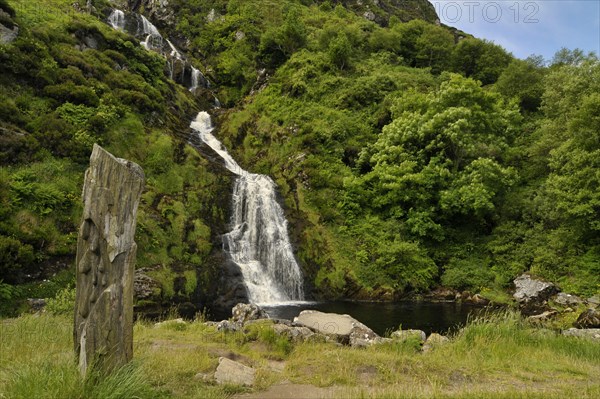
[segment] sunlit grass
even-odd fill
[[[171,321],[158,326],[148,322],[138,322],[134,328],[135,346],[134,362],[110,377],[82,380],[77,371],[73,354],[71,320],[67,317],[42,315],[3,320],[1,326],[0,398],[153,398],[157,397],[192,398],[222,398],[249,391],[260,391],[284,381],[323,387],[334,397],[359,398],[592,398],[600,397],[600,343],[562,336],[552,331],[532,328],[515,313],[502,313],[474,320],[464,329],[456,333],[448,344],[436,347],[430,352],[422,353],[414,342],[393,342],[364,349],[347,348],[324,342],[292,344],[275,335],[267,322],[251,326],[246,334],[221,332],[199,321],[183,324]],[[209,381],[221,356],[233,358],[258,370],[254,388],[215,385],[200,376],[207,375]]]

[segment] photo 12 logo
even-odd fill
[[[490,23],[508,22],[532,24],[539,23],[538,15],[540,11],[540,6],[539,1],[518,1],[512,0],[504,1],[500,0],[492,1],[431,1],[442,23],[452,24],[461,23],[472,23],[484,21]]]

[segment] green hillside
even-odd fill
[[[232,178],[189,144],[189,123],[198,111],[212,109],[208,99],[216,93],[224,108],[212,110],[219,137],[244,169],[270,175],[276,181],[285,207],[298,259],[315,297],[389,300],[441,286],[493,295],[509,288],[511,280],[525,270],[554,281],[565,291],[587,296],[600,293],[600,66],[595,55],[564,49],[549,64],[535,57],[519,60],[491,42],[459,34],[437,23],[434,9],[427,1],[171,0],[167,8],[148,1],[115,1],[147,15],[213,82],[212,87],[195,94],[168,78],[164,57],[141,48],[138,40],[105,24],[112,3],[67,0],[0,0],[0,23],[7,29],[19,28],[16,40],[0,44],[0,297],[4,313],[14,310],[10,299],[54,296],[59,289],[74,284],[71,273],[81,209],[80,196],[83,175],[94,141],[116,155],[140,163],[147,175],[147,188],[140,206],[137,236],[138,266],[159,283],[145,305],[206,302],[216,297],[221,259],[220,235],[227,230]]]

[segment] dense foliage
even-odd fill
[[[173,37],[187,37],[181,44],[192,58],[202,60],[226,110],[219,114],[219,137],[246,169],[273,176],[282,193],[299,259],[318,296],[389,299],[442,284],[458,289],[481,290],[504,289],[517,274],[529,270],[579,294],[592,295],[600,292],[600,196],[598,189],[600,149],[600,66],[596,56],[563,49],[549,64],[537,56],[518,61],[499,46],[438,25],[417,2],[360,2],[243,0],[173,0],[177,20],[161,25]],[[79,196],[83,174],[92,143],[98,142],[114,153],[142,164],[148,180],[139,215],[138,264],[162,285],[158,297],[186,299],[214,285],[216,263],[210,257],[225,224],[229,200],[229,179],[182,140],[198,103],[188,91],[166,78],[164,58],[140,48],[137,40],[104,24],[108,3],[96,0],[93,14],[75,11],[70,0],[43,0],[44,12],[26,0],[1,0],[0,6],[21,29],[16,42],[0,46],[0,276],[0,297],[51,296],[64,284],[13,286],[55,271],[73,258],[80,211]],[[365,17],[366,7],[376,12],[374,22]]]

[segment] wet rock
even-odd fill
[[[423,353],[424,352],[428,352],[435,348],[436,347],[440,346],[449,342],[449,339],[446,337],[436,333],[432,333],[427,339],[424,344],[422,348]]]
[[[600,328],[592,329],[584,329],[570,328],[570,329],[562,331],[562,335],[575,337],[582,338],[586,338],[600,341]]]
[[[252,368],[224,357],[219,357],[219,364],[214,375],[215,381],[219,384],[228,384],[250,386],[254,385],[255,375],[255,370]]]
[[[600,311],[595,309],[588,309],[581,314],[578,318],[574,325],[579,328],[600,328]]]
[[[425,342],[427,337],[425,332],[421,330],[409,329],[407,330],[402,330],[394,331],[391,335],[392,339],[397,340],[402,342],[411,339],[417,339],[421,341],[421,342]]]
[[[232,312],[232,316],[231,320],[235,323],[242,324],[252,320],[267,319],[269,318],[268,314],[257,305],[255,304],[239,303],[233,307]]]
[[[582,299],[577,296],[561,292],[556,295],[553,299],[554,302],[559,305],[564,306],[571,307],[575,306],[575,307],[584,302]]]
[[[373,337],[377,336],[372,330],[357,320],[346,314],[342,315],[333,313],[325,313],[313,310],[305,310],[300,313],[298,317],[294,318],[294,325],[308,328],[315,332],[325,335],[338,342],[344,344],[350,344],[350,338],[352,333],[356,344],[357,340],[361,336]]]
[[[522,312],[527,315],[539,314],[546,310],[549,310],[547,306],[547,300],[558,291],[558,290],[554,284],[533,278],[529,274],[524,274],[514,280],[514,282],[516,289],[513,296],[518,302]]]
[[[88,366],[94,361],[100,369],[111,370],[130,361],[133,355],[133,291],[134,269],[137,246],[134,240],[138,205],[144,186],[144,173],[137,164],[113,156],[98,145],[94,145],[89,167],[85,174],[83,192],[83,216],[78,238],[76,266],[77,284],[75,307],[74,338],[75,350],[79,363],[79,369],[82,375],[86,374]]]

